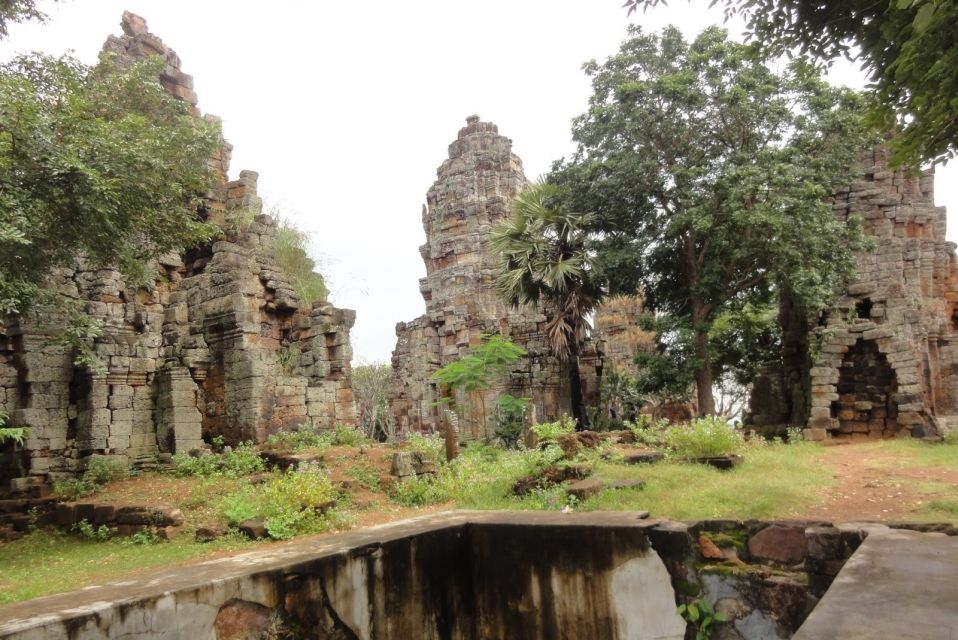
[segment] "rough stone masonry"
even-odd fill
[[[63,325],[47,314],[20,318],[0,330],[0,405],[11,414],[10,424],[31,427],[25,446],[15,452],[11,444],[0,450],[0,485],[19,493],[36,484],[80,471],[92,455],[114,456],[135,464],[150,464],[159,454],[188,451],[219,435],[229,443],[264,440],[269,433],[311,420],[320,427],[355,422],[355,412],[350,382],[350,331],[356,314],[319,301],[308,307],[302,303],[290,278],[274,263],[269,251],[276,238],[276,222],[261,212],[262,204],[256,193],[257,173],[243,170],[238,180],[227,180],[231,146],[225,142],[215,160],[216,184],[207,198],[205,217],[225,230],[221,239],[183,254],[162,256],[155,265],[161,275],[150,289],[130,287],[117,270],[59,271],[53,277],[61,292],[81,302],[87,315],[104,323],[104,333],[93,346],[106,371],[97,374],[73,364],[73,355],[49,341]],[[168,63],[159,81],[173,95],[193,105],[194,113],[200,118],[192,77],[182,72],[177,54],[149,31],[143,18],[125,12],[122,20],[123,36],[107,38],[104,49],[130,62],[158,54]]]
[[[521,161],[512,151],[512,141],[498,133],[497,126],[472,115],[449,146],[448,157],[437,170],[437,179],[428,192],[421,216],[427,242],[419,248],[428,274],[419,282],[427,313],[410,322],[396,324],[397,343],[392,359],[394,374],[389,390],[389,410],[397,432],[438,430],[441,410],[435,405],[442,392],[430,377],[439,368],[463,356],[487,334],[499,334],[523,347],[530,354],[479,398],[460,393],[455,402],[467,410],[461,435],[468,438],[491,434],[496,396],[502,392],[531,399],[538,420],[554,420],[562,413],[570,413],[567,375],[563,366],[550,352],[544,331],[545,315],[531,306],[515,309],[501,301],[493,287],[500,261],[488,245],[488,237],[494,225],[510,215],[512,200],[527,184]],[[596,396],[601,365],[594,343],[588,344],[579,360],[583,391],[587,398]]]
[[[782,317],[785,334],[785,368],[755,385],[752,404],[755,423],[805,425],[805,437],[816,440],[837,439],[865,440],[898,437],[936,438],[958,423],[958,265],[954,244],[945,240],[946,208],[934,206],[933,175],[930,171],[917,175],[888,168],[888,148],[881,144],[861,157],[862,177],[833,198],[833,213],[842,221],[858,215],[864,220],[864,232],[875,241],[875,249],[857,256],[857,276],[815,323],[796,309],[783,308]]]

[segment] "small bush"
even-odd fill
[[[98,487],[92,482],[84,477],[77,479],[68,479],[54,482],[54,492],[58,498],[68,501],[73,501],[90,495],[94,493]]]
[[[329,528],[331,522],[324,513],[334,505],[338,497],[338,492],[326,472],[316,464],[302,464],[295,470],[276,475],[263,484],[255,488],[247,488],[224,499],[221,504],[221,511],[231,525],[236,525],[253,518],[263,518],[268,534],[275,539],[286,539],[296,535],[320,532]]]
[[[560,420],[554,422],[542,423],[532,426],[531,429],[535,434],[540,443],[557,441],[560,436],[573,433],[575,426],[575,422],[567,416],[563,416]]]
[[[522,437],[524,424],[525,410],[531,398],[515,397],[509,394],[504,394],[498,397],[496,416],[496,423],[495,436],[503,445],[509,448],[515,448]]]
[[[411,433],[406,440],[406,450],[428,454],[439,460],[444,459],[444,439],[438,434],[429,434]]]
[[[665,444],[675,456],[689,458],[719,456],[731,454],[738,452],[743,448],[744,440],[740,432],[727,423],[725,419],[713,417],[696,418],[686,425],[676,425],[669,428],[665,431]]]
[[[109,540],[113,537],[114,532],[111,528],[104,524],[98,527],[94,527],[88,520],[84,519],[74,525],[73,531],[85,538],[91,541],[98,542],[104,542]]]
[[[666,444],[666,433],[670,425],[669,421],[665,419],[653,420],[649,415],[639,415],[634,422],[626,422],[625,425],[633,434],[637,443],[643,444],[655,448],[663,448]]]
[[[340,446],[360,446],[371,442],[358,428],[342,424],[335,427],[333,433],[333,444]]]
[[[325,449],[332,445],[334,440],[334,433],[318,433],[313,425],[306,423],[301,425],[295,430],[278,432],[269,436],[264,444],[267,448],[284,451],[301,451],[307,449]]]
[[[88,480],[97,485],[103,485],[115,481],[128,478],[130,474],[130,466],[126,461],[103,456],[93,457],[89,462],[85,475]]]
[[[446,497],[437,488],[432,480],[418,477],[410,477],[396,484],[391,494],[392,499],[402,505],[410,507],[420,507],[445,501]]]
[[[958,429],[953,429],[943,435],[943,443],[947,445],[958,445]]]
[[[244,443],[229,451],[219,454],[212,454],[195,457],[188,454],[177,454],[173,456],[173,474],[179,477],[195,476],[208,477],[213,476],[240,477],[263,471],[265,467],[264,461],[251,443]]]
[[[347,472],[349,476],[357,481],[362,486],[371,491],[379,491],[381,480],[379,470],[370,464],[363,464],[351,467]]]

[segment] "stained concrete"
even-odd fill
[[[942,534],[873,528],[856,552],[846,563],[819,604],[799,630],[792,640],[958,640],[958,537],[949,537]]]
[[[323,538],[275,545],[251,553],[158,571],[130,580],[0,607],[0,640],[135,638],[192,638],[236,640],[222,630],[237,627],[236,613],[270,611],[308,631],[310,638],[430,639],[471,640],[505,638],[642,638],[650,640],[681,640],[686,626],[676,612],[673,592],[665,565],[651,545],[647,532],[658,522],[629,513],[560,514],[545,513],[450,512]]]

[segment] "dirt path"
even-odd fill
[[[958,469],[908,467],[901,465],[894,453],[876,448],[868,444],[849,444],[823,448],[819,461],[831,469],[838,484],[829,491],[821,503],[807,512],[808,517],[836,522],[851,521],[895,521],[921,519],[921,506],[941,496],[936,483],[958,484]]]

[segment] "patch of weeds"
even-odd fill
[[[670,425],[667,419],[653,420],[649,415],[638,415],[634,422],[626,422],[625,425],[633,434],[637,443],[645,445],[656,449],[665,447],[666,442],[665,434]]]
[[[567,416],[562,416],[558,421],[552,422],[540,423],[532,426],[531,430],[536,436],[539,443],[556,442],[560,436],[573,433],[575,426],[575,422]]]
[[[381,477],[378,469],[370,464],[357,464],[347,470],[347,474],[365,488],[371,491],[378,491],[380,488]]]
[[[406,440],[405,448],[410,451],[429,454],[440,460],[444,458],[444,440],[440,434],[429,434],[411,433]]]
[[[300,451],[308,449],[312,450],[316,449],[324,450],[334,443],[334,434],[328,432],[320,434],[311,423],[305,423],[300,425],[294,430],[278,432],[270,435],[265,442],[265,448],[281,451]]]
[[[434,481],[419,477],[411,477],[398,482],[392,490],[390,496],[393,500],[401,505],[409,507],[419,507],[439,503],[444,501],[443,493],[434,485]]]
[[[90,459],[87,469],[84,475],[89,480],[98,485],[103,485],[115,481],[128,478],[130,474],[130,466],[126,461],[103,456],[98,456]]]
[[[359,429],[351,426],[341,424],[335,426],[332,436],[332,444],[339,446],[359,446],[372,443]]]
[[[264,483],[253,487],[247,487],[223,499],[220,510],[231,525],[236,526],[249,519],[263,518],[268,534],[275,539],[287,539],[296,535],[321,532],[330,528],[332,521],[329,512],[336,504],[338,493],[325,470],[314,464],[302,464],[296,469],[280,474],[276,474]]]
[[[196,476],[207,477],[215,476],[236,477],[246,476],[265,470],[265,463],[251,443],[244,443],[231,450],[228,450],[221,454],[208,454],[195,457],[188,454],[177,454],[173,456],[173,474],[178,477]]]
[[[693,419],[688,424],[671,426],[664,432],[664,443],[673,455],[682,458],[695,458],[721,456],[736,453],[742,450],[744,446],[744,439],[741,433],[725,420],[721,418],[711,417]]]
[[[154,545],[163,542],[163,540],[154,529],[144,529],[133,534],[121,541],[126,546],[133,546]]]
[[[56,496],[62,500],[69,501],[74,501],[92,494],[97,490],[98,486],[85,478],[80,478],[76,479],[67,479],[54,482],[54,492]]]
[[[691,602],[678,606],[677,611],[693,628],[695,632],[695,640],[708,640],[711,638],[715,623],[725,622],[727,619],[724,614],[715,612],[712,604],[707,600],[703,598],[699,598]]]
[[[98,527],[93,526],[87,519],[82,519],[74,525],[72,530],[85,539],[96,542],[105,542],[111,539],[116,532],[105,524],[103,524]]]

